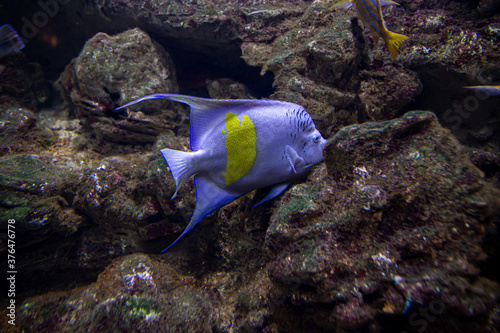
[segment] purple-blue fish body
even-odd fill
[[[193,175],[197,199],[194,212],[188,225],[183,232],[165,251],[173,245],[202,219],[211,213],[250,191],[272,186],[271,190],[257,205],[269,200],[281,194],[292,182],[308,173],[310,167],[319,163],[323,160],[322,148],[326,142],[316,128],[309,114],[300,106],[292,103],[269,100],[226,100],[206,99],[180,95],[158,94],[142,98],[122,106],[122,108],[147,100],[156,99],[166,99],[190,105],[190,138],[191,152],[178,151],[167,148],[160,150],[169,167],[176,184],[175,197],[180,186]]]

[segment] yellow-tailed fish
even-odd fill
[[[397,3],[390,0],[343,0],[331,7],[332,8],[339,8],[346,9],[354,5],[359,17],[370,30],[376,43],[381,38],[385,41],[392,59],[394,61],[397,55],[399,48],[407,36],[394,33],[387,29],[382,14],[381,7],[389,5],[398,5]]]
[[[197,200],[191,220],[183,232],[165,251],[172,246],[195,226],[201,219],[250,191],[266,187],[271,187],[270,191],[257,205],[278,196],[295,180],[307,174],[311,166],[318,164],[323,160],[322,148],[327,142],[316,129],[312,119],[303,107],[292,103],[270,100],[224,100],[199,98],[188,96],[168,94],[155,94],[130,102],[119,109],[147,100],[156,99],[166,99],[190,105],[190,137],[191,153],[164,148],[160,151],[169,167],[177,188],[193,175]]]

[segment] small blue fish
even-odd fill
[[[315,127],[312,119],[303,107],[292,103],[270,100],[228,100],[208,99],[169,94],[156,94],[141,98],[118,108],[117,110],[143,101],[155,99],[164,99],[181,102],[190,105],[190,144],[192,152],[184,152],[165,148],[160,151],[168,165],[176,184],[176,190],[172,199],[176,197],[178,188],[193,175],[197,199],[194,212],[188,225],[179,237],[162,252],[166,251],[206,216],[252,190],[272,186],[271,190],[257,205],[272,199],[280,194],[295,180],[307,174],[311,167],[323,161],[322,147],[327,143]]]
[[[474,90],[486,96],[500,96],[500,85],[484,85],[480,86],[467,86],[463,88]]]
[[[14,52],[21,50],[25,45],[20,38],[15,30],[8,24],[3,24],[5,25],[0,26],[0,58]],[[0,75],[4,71],[6,67],[0,63]]]
[[[3,24],[5,25],[0,26],[0,58],[14,52],[16,52],[24,48],[25,45],[17,33],[12,27],[12,26],[8,24]]]

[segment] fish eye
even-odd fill
[[[318,143],[320,139],[320,136],[318,135],[314,137],[313,140],[314,143]]]

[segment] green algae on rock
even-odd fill
[[[28,299],[19,307],[18,318],[19,327],[26,330],[41,332],[48,332],[48,328],[53,331],[63,331],[70,328],[75,331],[96,332],[122,330],[127,331],[131,326],[142,332],[209,332],[215,323],[216,314],[213,310],[216,302],[210,291],[196,285],[192,277],[178,274],[170,264],[141,254],[134,254],[116,260],[101,273],[97,281],[85,287],[76,288],[68,292],[55,292]]]
[[[61,177],[58,169],[49,164],[42,161],[39,157],[31,155],[16,155],[4,157],[0,161],[1,170],[0,181],[2,186],[20,191],[24,191],[38,193],[60,185],[61,181]]]
[[[18,153],[33,153],[51,146],[55,143],[56,139],[54,134],[51,130],[44,126],[39,126],[38,118],[36,114],[30,110],[8,102],[4,105],[0,105],[0,156]]]

